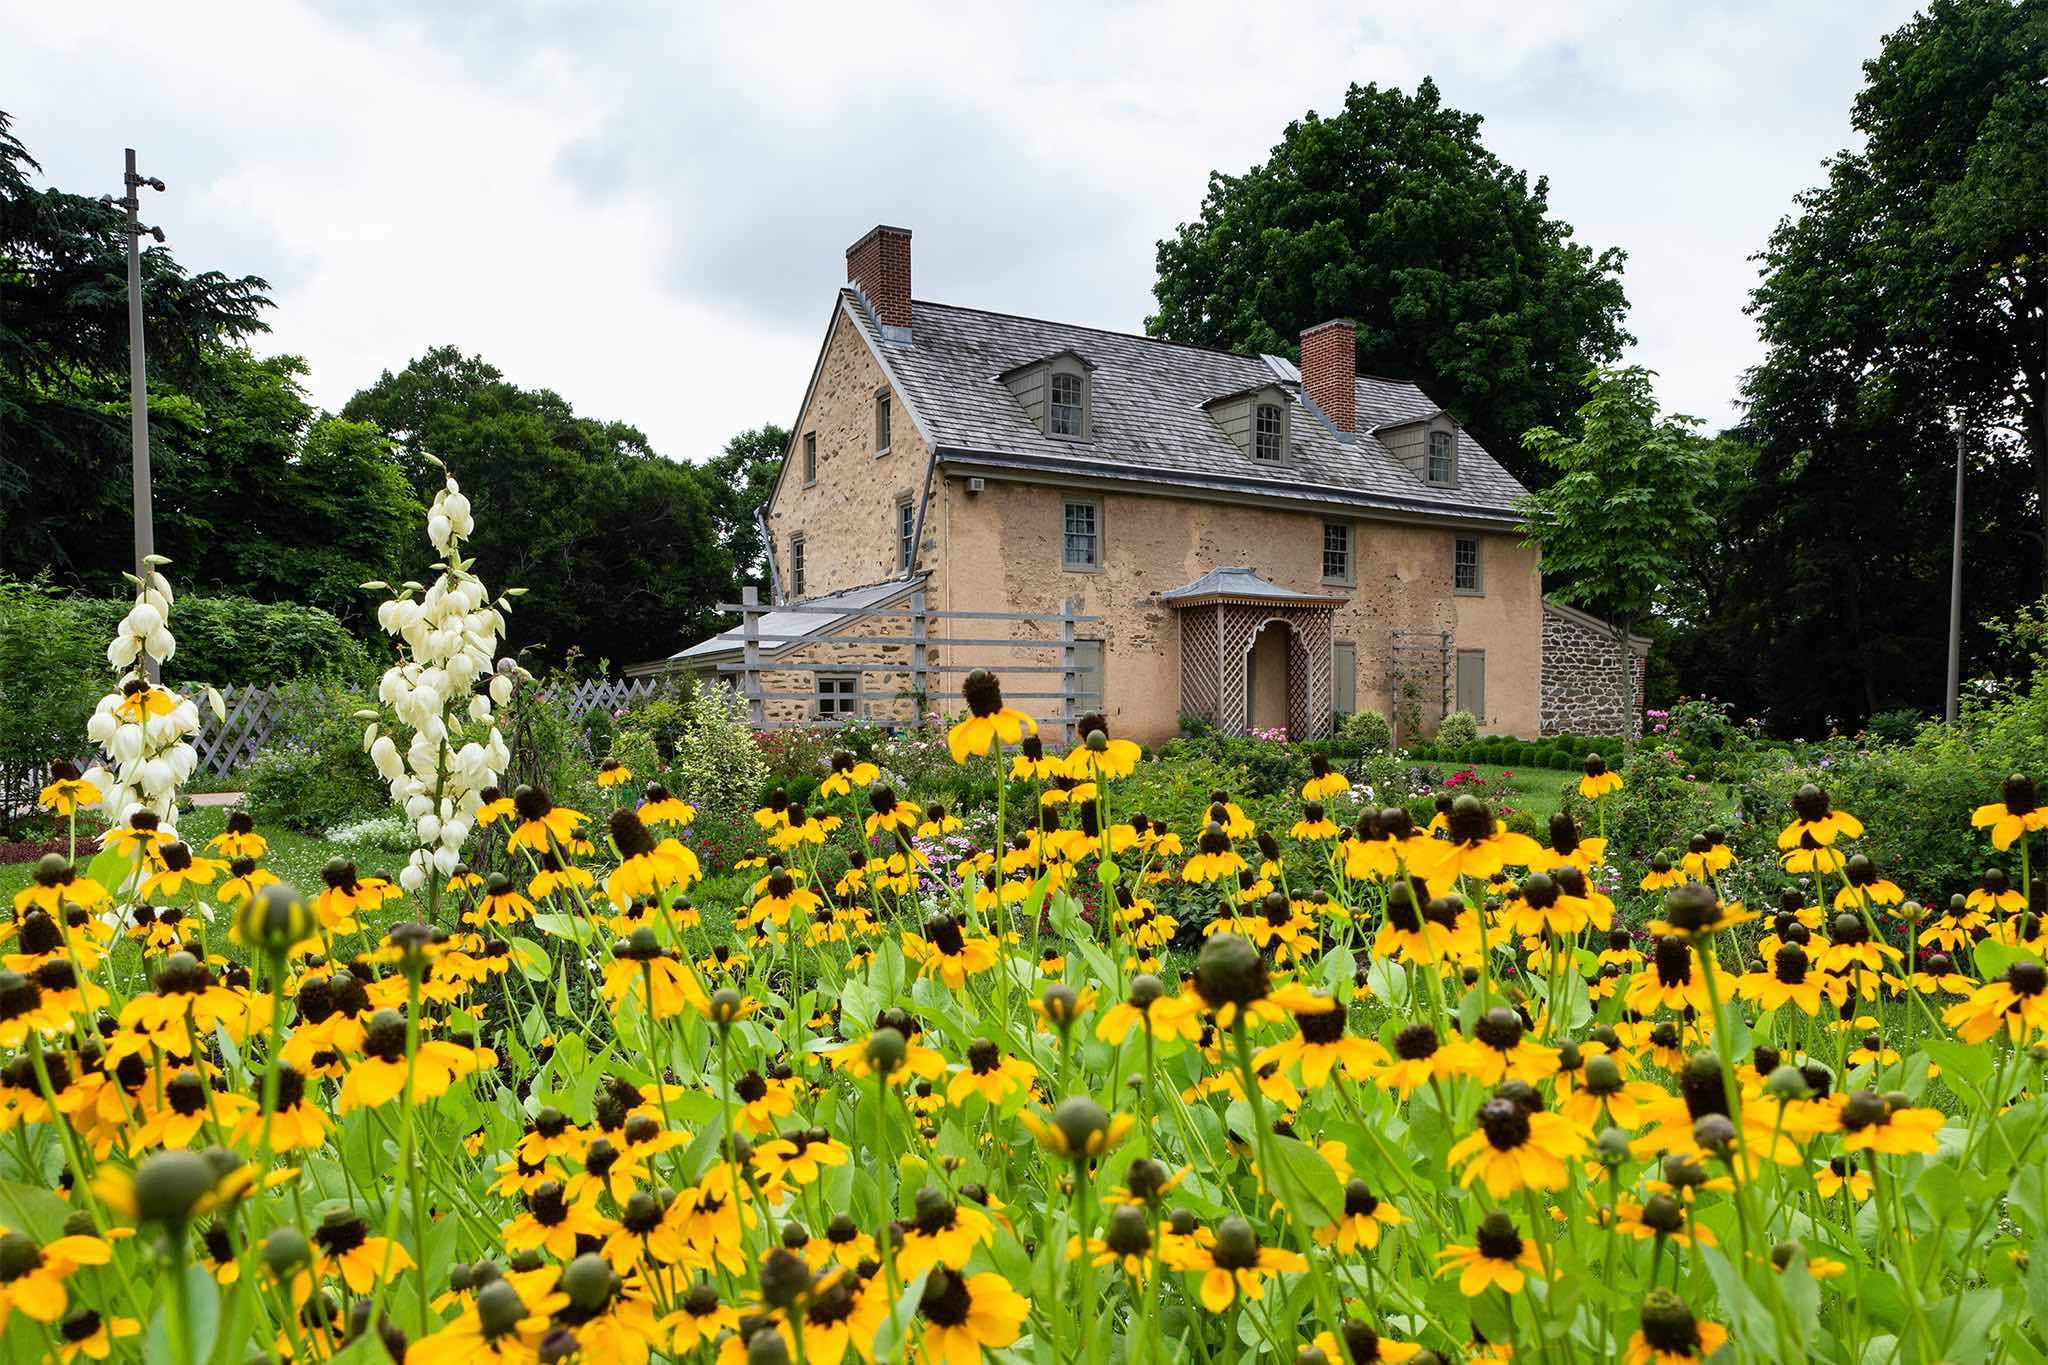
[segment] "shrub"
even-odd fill
[[[304,677],[332,676],[354,682],[367,682],[371,671],[368,652],[337,618],[322,609],[291,603],[269,603],[235,595],[181,595],[175,599],[171,615],[178,648],[163,670],[166,682],[217,685],[273,682]],[[65,598],[56,607],[89,637],[104,644],[133,605],[130,599]]]
[[[1436,743],[1440,746],[1460,746],[1473,744],[1478,738],[1478,720],[1470,711],[1453,711],[1443,716],[1436,733]]]
[[[310,834],[359,820],[387,805],[388,793],[362,746],[362,723],[354,713],[373,704],[373,698],[334,684],[306,684],[292,693],[267,741],[244,770],[245,800],[258,821]]]
[[[668,764],[668,786],[705,808],[729,813],[746,810],[765,779],[768,772],[748,721],[746,701],[729,687],[695,685],[679,702],[684,720]]]
[[[39,585],[0,581],[0,827],[13,828],[19,823],[11,796],[18,791],[40,788],[52,759],[77,757],[85,752],[84,727],[111,679],[104,655],[106,637],[90,634],[54,593]]]
[[[1928,716],[1915,708],[1899,708],[1872,714],[1866,728],[1871,739],[1893,744],[1907,744],[1912,742],[1922,724],[1927,722]]]
[[[1605,831],[1609,841],[1608,860],[1628,859],[1640,862],[1667,846],[1679,851],[1690,836],[1717,822],[1720,806],[1714,787],[1692,774],[1688,765],[1668,750],[1638,745],[1623,772],[1625,786],[1620,793],[1606,799]],[[1591,832],[1600,822],[1592,803],[1579,796],[1575,784],[1568,784],[1565,805],[1583,829]]]
[[[1382,753],[1391,750],[1393,737],[1391,725],[1386,717],[1375,711],[1363,710],[1346,717],[1340,730],[1341,738],[1365,753]]]

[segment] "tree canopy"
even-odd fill
[[[1334,117],[1311,113],[1290,124],[1268,160],[1240,175],[1212,172],[1199,217],[1157,245],[1157,313],[1146,321],[1155,336],[1237,350],[1295,355],[1302,329],[1339,316],[1356,321],[1360,371],[1413,382],[1462,419],[1485,446],[1528,483],[1542,471],[1520,450],[1521,433],[1538,426],[1565,427],[1583,397],[1582,380],[1592,365],[1614,361],[1633,339],[1623,328],[1622,251],[1586,247],[1547,209],[1548,184],[1502,162],[1480,140],[1481,118],[1447,107],[1427,77],[1410,93],[1354,84]]]
[[[1717,694],[1782,731],[1817,732],[1899,706],[1938,714],[1943,700],[1956,422],[1967,430],[1969,482],[1965,547],[1966,669],[1975,674],[1993,666],[1991,635],[1978,624],[2034,599],[2048,582],[2042,521],[2048,473],[2044,364],[2048,356],[2048,27],[2048,0],[1939,0],[1885,40],[1854,103],[1850,123],[1865,145],[1830,159],[1825,183],[1800,195],[1761,253],[1762,277],[1751,302],[1767,354],[1744,378],[1747,420],[1719,455],[1730,462],[1710,495],[1716,542],[1693,547],[1667,646],[1680,689]]]
[[[657,455],[641,432],[628,424],[579,416],[559,393],[514,385],[483,358],[441,345],[354,395],[344,407],[343,418],[371,423],[392,439],[417,494],[428,497],[440,478],[423,453],[442,459],[458,477],[476,512],[477,534],[470,543],[480,574],[493,588],[524,587],[509,626],[509,641],[558,662],[575,649],[588,661],[633,662],[662,655],[717,627],[716,604],[735,588],[734,554],[720,521],[752,523],[751,505],[741,514],[729,483],[702,467],[676,463]]]

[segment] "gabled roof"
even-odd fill
[[[1247,567],[1233,566],[1212,569],[1189,584],[1162,593],[1159,600],[1166,605],[1178,607],[1221,601],[1288,606],[1311,606],[1334,607],[1345,599],[1291,590],[1272,583]]]
[[[996,377],[1004,382],[1021,372],[1065,357],[1070,358],[1084,370],[1092,373],[1096,367],[1087,357],[1078,351],[1068,347],[1048,355],[1036,357],[1011,366],[999,373]]]
[[[764,636],[805,636],[803,640],[764,640],[759,647],[762,658],[770,661],[830,635],[861,617],[861,610],[890,605],[924,583],[922,576],[870,584],[798,602],[804,611],[772,610],[759,616],[758,633]],[[670,666],[704,667],[739,658],[743,648],[743,629],[735,627],[691,646],[669,657]],[[819,608],[842,608],[837,613]]]
[[[1426,485],[1369,433],[1381,426],[1429,419],[1440,407],[1413,384],[1361,375],[1356,384],[1357,437],[1344,440],[1307,407],[1291,426],[1293,457],[1283,469],[1255,461],[1212,421],[1204,405],[1218,396],[1301,380],[1295,365],[1280,358],[1241,355],[1138,336],[923,301],[914,302],[911,340],[889,342],[857,293],[845,290],[846,310],[893,380],[937,458],[953,466],[1017,477],[1033,475],[1187,489],[1202,495],[1282,500],[1389,514],[1520,525],[1513,503],[1525,490],[1464,429],[1459,431],[1457,487]],[[1089,440],[1048,437],[1033,424],[996,375],[1071,350],[1093,363]]]

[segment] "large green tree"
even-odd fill
[[[1672,582],[1692,543],[1710,532],[1713,525],[1702,503],[1716,470],[1692,418],[1660,415],[1652,389],[1653,373],[1640,367],[1595,370],[1586,378],[1591,397],[1576,411],[1575,435],[1542,426],[1527,432],[1523,442],[1553,477],[1522,501],[1531,541],[1541,548],[1547,589],[1558,598],[1606,615],[1620,643],[1670,603]],[[1625,667],[1632,669],[1628,650],[1618,651]],[[1618,685],[1632,685],[1632,670]]]
[[[1480,142],[1481,118],[1447,107],[1427,77],[1410,94],[1376,85],[1351,86],[1339,113],[1291,122],[1267,161],[1239,175],[1212,173],[1199,217],[1158,245],[1157,313],[1146,321],[1153,335],[1236,350],[1296,354],[1302,329],[1337,316],[1356,320],[1360,371],[1413,381],[1466,422],[1480,441],[1525,479],[1542,471],[1520,451],[1521,433],[1538,426],[1564,427],[1583,398],[1582,379],[1592,365],[1614,361],[1633,339],[1623,328],[1622,251],[1592,249],[1573,240],[1571,227],[1549,214],[1547,181],[1506,165]]]
[[[0,570],[24,578],[47,572],[59,581],[99,583],[107,567],[101,537],[115,508],[127,508],[130,460],[125,219],[120,211],[89,197],[34,185],[41,170],[0,111]],[[163,245],[147,245],[142,262],[149,362],[155,390],[184,392],[202,383],[209,353],[266,329],[260,313],[269,306],[264,280],[212,272],[189,273]],[[125,547],[117,563],[130,568]]]
[[[715,514],[722,537],[730,552],[741,583],[769,589],[765,546],[756,515],[772,493],[789,441],[789,431],[771,422],[736,434],[705,466],[717,484]]]
[[[729,495],[726,485],[703,468],[665,460],[632,425],[579,416],[559,393],[516,386],[482,358],[442,345],[356,394],[343,409],[344,418],[372,423],[393,439],[418,492],[429,497],[438,477],[423,455],[439,457],[460,481],[476,512],[477,533],[470,543],[480,574],[494,587],[525,587],[509,623],[510,643],[556,661],[576,650],[586,660],[624,664],[665,655],[718,625],[716,607],[735,587],[734,555],[721,534],[720,513]]]
[[[1780,730],[1811,733],[1854,727],[1871,713],[1903,706],[1934,714],[1942,709],[1956,422],[1967,430],[1966,657],[1972,675],[1993,665],[1990,636],[1977,624],[2035,598],[2048,580],[2042,521],[2048,477],[2043,378],[2048,339],[2048,0],[1940,0],[1885,40],[1851,112],[1863,148],[1830,159],[1825,184],[1801,194],[1766,246],[1752,306],[1767,354],[1745,377],[1741,468],[1715,483],[1716,544],[1688,565],[1668,647],[1680,689],[1720,695]]]

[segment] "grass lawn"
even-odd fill
[[[1564,790],[1582,775],[1576,770],[1527,769],[1476,764],[1470,768],[1485,784],[1469,788],[1498,808],[1504,806],[1510,810],[1526,810],[1543,826],[1560,807]],[[1456,765],[1442,764],[1446,777],[1460,770]]]
[[[263,829],[271,848],[262,863],[274,874],[309,894],[319,888],[321,867],[336,854],[355,858],[365,871],[397,868],[403,858],[380,849],[347,847],[328,843],[322,839],[278,829]],[[177,822],[178,833],[197,851],[204,852],[205,841],[224,830],[228,808],[206,807],[184,814]],[[35,864],[31,862],[0,866],[0,899],[11,903],[13,895],[31,881]],[[79,863],[88,862],[97,849],[81,835]]]

